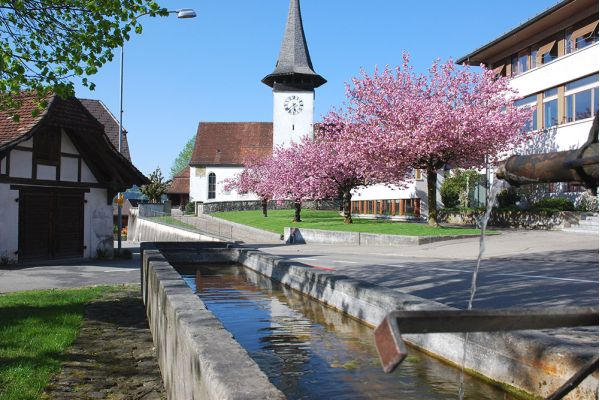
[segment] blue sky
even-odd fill
[[[199,16],[194,19],[180,20],[173,16],[162,18],[145,17],[143,34],[134,36],[125,46],[124,99],[124,125],[127,130],[133,161],[146,175],[159,165],[166,176],[174,160],[187,140],[194,136],[200,121],[272,121],[272,90],[259,81],[274,69],[287,15],[289,0],[173,0],[160,3],[169,9],[194,8]],[[501,2],[466,0],[445,1],[371,0],[301,0],[305,32],[315,70],[329,81],[316,91],[315,116],[317,120],[333,106],[339,106],[344,100],[345,84],[363,68],[371,72],[375,66],[396,65],[400,63],[403,50],[409,51],[416,70],[425,70],[435,58],[458,58],[486,43],[554,4],[557,0],[509,0]],[[103,67],[92,79],[98,87],[92,92],[76,84],[77,97],[101,99],[118,118],[119,107],[119,57],[117,52],[114,62]]]

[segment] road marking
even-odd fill
[[[316,258],[309,258],[301,257],[297,257],[294,259],[301,260],[314,261],[318,261],[317,260]]]
[[[593,283],[597,284],[600,282],[596,281],[579,279],[569,278],[562,278],[537,275],[515,274],[501,273],[496,273],[491,275],[506,276],[515,276],[531,278],[537,278],[548,279],[566,281],[576,282],[589,283]]]
[[[329,271],[333,271],[336,269],[334,268],[330,268],[321,266],[311,265],[310,265],[311,267],[322,270]]]
[[[339,260],[335,261],[332,262],[336,263],[341,263],[354,264],[358,264],[358,262],[343,260]]]

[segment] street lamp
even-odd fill
[[[124,43],[121,47],[120,72],[120,102],[119,123],[118,152],[121,153],[122,149],[123,127],[122,128],[123,105],[123,77],[124,55]],[[177,18],[182,19],[186,19],[195,18],[197,15],[193,9],[186,8],[167,12],[170,14],[177,14]],[[120,201],[118,201],[118,239],[118,253],[120,254],[122,246],[121,234],[122,228],[122,205]],[[122,193],[119,193],[118,198],[120,199]]]

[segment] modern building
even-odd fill
[[[483,64],[492,69],[499,75],[510,77],[512,87],[517,90],[521,99],[517,101],[520,106],[533,108],[532,119],[527,129],[540,131],[525,152],[540,153],[578,148],[587,140],[594,116],[598,111],[598,100],[600,49],[598,42],[599,9],[597,0],[563,0],[513,29],[457,60],[459,64],[465,63],[476,66]],[[584,190],[578,185],[566,184],[562,185],[548,185],[546,191],[556,193],[574,193]]]
[[[62,99],[57,96],[47,98],[47,106],[36,115],[31,112],[36,108],[37,98],[30,94],[22,94],[22,108],[12,112],[8,111],[0,112],[0,258],[22,262],[28,260],[95,257],[99,254],[110,256],[113,250],[113,218],[112,205],[115,194],[137,184],[145,184],[147,180],[116,147],[105,133],[105,128],[80,101],[74,98]],[[13,113],[19,116],[18,121],[10,117]]]

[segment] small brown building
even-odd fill
[[[177,207],[184,208],[189,201],[190,187],[190,167],[186,167],[176,175],[174,176],[172,181],[167,191],[168,200],[170,200],[173,207]]]

